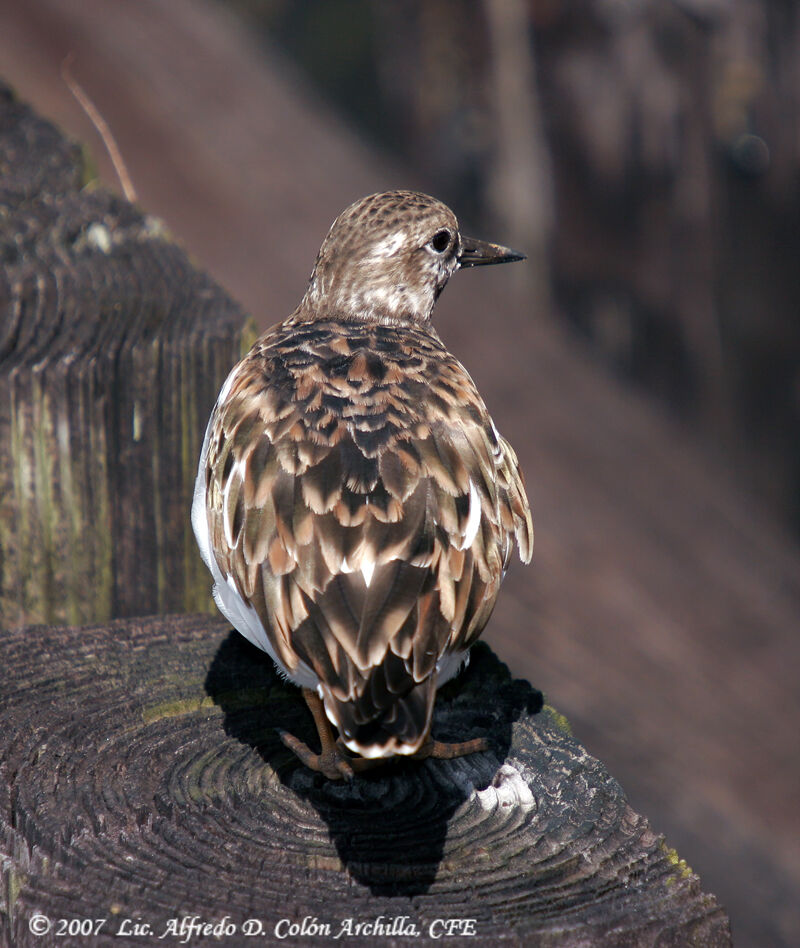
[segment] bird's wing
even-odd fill
[[[524,560],[530,559],[531,520],[514,451],[497,434],[468,373],[429,332],[378,327],[362,331],[317,323],[274,330],[244,359],[211,423],[206,475],[210,543],[221,572],[256,611],[276,654],[290,673],[301,663],[314,671],[323,686],[328,712],[346,732],[371,733],[373,743],[387,742],[387,727],[400,747],[424,738],[433,698],[436,664],[446,652],[465,650],[480,633],[492,609],[514,537]]]
[[[523,477],[516,454],[510,443],[500,436],[492,425],[497,445],[495,451],[498,494],[502,532],[505,538],[504,567],[508,567],[514,540],[516,542],[520,558],[526,565],[532,559],[534,535],[532,517]]]

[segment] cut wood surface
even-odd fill
[[[729,910],[739,948],[795,947],[800,924],[800,810],[796,801],[800,775],[800,698],[796,670],[800,661],[800,558],[799,551],[724,463],[634,391],[613,382],[548,314],[530,311],[526,294],[509,288],[516,275],[498,272],[457,274],[436,307],[435,322],[445,341],[472,373],[500,430],[518,451],[533,505],[536,542],[532,566],[510,571],[485,636],[515,675],[528,676],[569,717],[576,734],[623,784],[635,809],[646,814]],[[19,92],[88,143],[107,182],[116,180],[93,130],[59,76],[61,60],[72,49],[75,73],[114,130],[144,207],[163,218],[191,251],[264,327],[285,317],[301,297],[319,244],[332,219],[350,201],[383,187],[428,187],[369,147],[308,92],[279,54],[263,58],[221,6],[186,0],[64,4],[57,0],[7,4],[0,36],[0,63]],[[503,232],[478,235],[503,241]]]
[[[0,838],[5,906],[0,942],[20,946],[66,944],[58,935],[58,919],[108,919],[101,932],[81,944],[120,944],[116,934],[128,919],[149,925],[154,935],[134,942],[153,945],[175,917],[198,915],[207,923],[228,917],[237,930],[224,939],[193,937],[190,944],[252,944],[244,925],[257,918],[266,932],[260,943],[277,944],[276,926],[316,919],[334,937],[348,918],[368,923],[405,917],[421,934],[339,939],[342,944],[410,945],[435,943],[429,928],[436,919],[474,919],[474,936],[447,940],[447,944],[724,946],[730,944],[727,916],[691,870],[629,805],[616,779],[571,736],[565,720],[525,681],[515,680],[485,645],[476,646],[469,669],[444,690],[437,703],[433,734],[445,740],[476,736],[489,738],[491,751],[452,761],[401,762],[346,783],[329,781],[307,769],[281,744],[275,729],[282,726],[313,744],[315,728],[298,689],[279,680],[269,659],[222,623],[203,616],[170,616],[90,627],[31,627],[0,637]],[[45,914],[54,926],[43,938],[30,933],[34,915]],[[331,938],[297,935],[287,944],[331,944]]]

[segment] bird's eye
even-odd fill
[[[451,238],[451,234],[448,230],[444,229],[439,231],[435,234],[430,242],[431,246],[436,253],[443,253],[450,244]]]

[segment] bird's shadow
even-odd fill
[[[281,743],[276,728],[285,729],[316,749],[319,745],[315,726],[299,689],[281,679],[269,658],[234,631],[218,647],[206,678],[205,691],[224,712],[224,730],[231,737],[253,748],[267,766],[274,770],[284,787],[312,805],[326,825],[339,857],[351,876],[377,895],[409,897],[427,892],[441,863],[450,818],[471,793],[489,785],[511,745],[512,726],[522,713],[537,714],[543,706],[542,694],[525,681],[511,679],[508,669],[483,642],[474,647],[469,667],[437,693],[432,735],[440,741],[460,741],[478,737],[487,737],[491,750],[454,761],[399,759],[357,776],[351,782],[331,781],[307,768]]]

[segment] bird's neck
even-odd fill
[[[347,321],[361,321],[374,324],[426,326],[429,322],[435,299],[434,293],[429,290],[421,290],[402,283],[387,281],[376,281],[350,282],[342,279],[330,282],[315,280],[313,277],[296,313],[307,319],[339,319]]]

